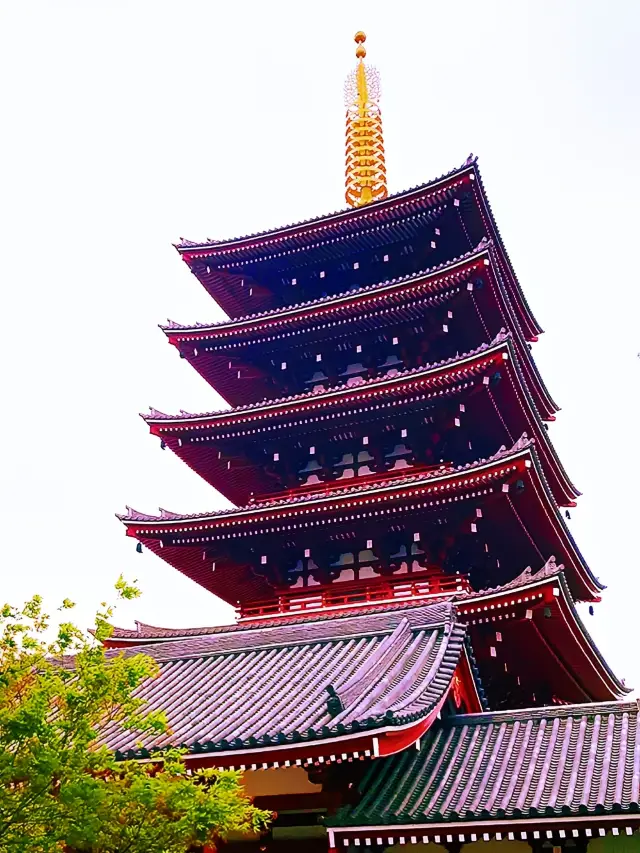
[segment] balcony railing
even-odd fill
[[[277,500],[289,499],[308,494],[328,495],[336,491],[357,486],[370,486],[380,484],[401,477],[414,476],[429,473],[435,473],[446,470],[450,467],[450,463],[440,463],[431,465],[414,464],[409,467],[398,470],[391,470],[383,472],[376,472],[366,475],[357,475],[346,479],[335,478],[307,485],[303,485],[273,493],[266,493],[252,499],[249,503],[256,504],[267,503]]]
[[[414,577],[403,575],[402,577],[382,579],[341,588],[335,586],[297,591],[286,591],[267,600],[252,602],[242,605],[238,609],[239,619],[244,620],[266,617],[344,608],[351,608],[376,603],[428,598],[470,591],[471,587],[467,576],[462,574],[448,575],[441,572]]]

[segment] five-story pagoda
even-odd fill
[[[347,82],[347,211],[235,240],[179,243],[180,256],[229,318],[222,323],[164,326],[169,341],[231,406],[222,412],[170,415],[153,410],[145,418],[153,434],[235,505],[234,509],[193,515],[126,511],[126,533],[207,590],[237,607],[238,623],[216,628],[114,630],[110,646],[144,648],[162,664],[160,677],[144,687],[144,696],[167,711],[173,734],[140,748],[133,733],[109,732],[109,741],[120,753],[144,758],[172,743],[185,746],[190,764],[241,768],[248,791],[279,814],[268,838],[228,840],[229,850],[281,850],[374,847],[436,843],[450,850],[478,843],[563,847],[637,840],[640,754],[636,703],[619,701],[625,690],[597,651],[576,610],[574,601],[597,602],[602,586],[588,568],[562,516],[579,496],[550,442],[547,426],[558,411],[532,360],[531,346],[541,331],[522,293],[493,217],[474,157],[436,181],[388,196],[376,71],[365,63],[364,34],[357,33],[357,66]]]

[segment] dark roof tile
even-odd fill
[[[460,716],[442,722],[429,731],[419,752],[409,751],[372,763],[361,784],[362,798],[357,805],[344,808],[330,821],[333,826],[358,826],[426,823],[453,820],[486,820],[541,815],[577,815],[640,809],[640,733],[638,729],[638,704],[630,702],[573,706]]]
[[[239,739],[245,749],[295,742],[299,738],[320,739],[386,725],[399,725],[423,718],[435,708],[446,693],[463,648],[465,628],[455,620],[455,608],[448,602],[393,613],[363,614],[344,619],[221,633],[216,635],[134,648],[124,654],[145,651],[160,663],[160,676],[145,683],[138,694],[150,704],[166,712],[172,734],[157,738],[142,738],[145,749],[183,744],[195,750],[210,752],[228,749],[230,741]],[[139,734],[112,726],[106,730],[102,741],[120,753],[137,747]],[[333,718],[327,711],[328,686],[335,688],[344,709]]]

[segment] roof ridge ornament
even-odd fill
[[[354,208],[387,198],[386,172],[381,114],[378,102],[380,95],[380,78],[376,68],[363,62],[367,52],[364,46],[366,35],[361,30],[355,34],[357,65],[346,79],[344,89],[346,113],[346,202]]]

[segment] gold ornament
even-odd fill
[[[361,31],[355,34],[357,65],[345,82],[346,130],[346,202],[353,207],[358,207],[387,197],[386,172],[381,114],[378,102],[380,94],[380,81],[377,69],[364,63],[366,52],[364,45],[367,36]]]

